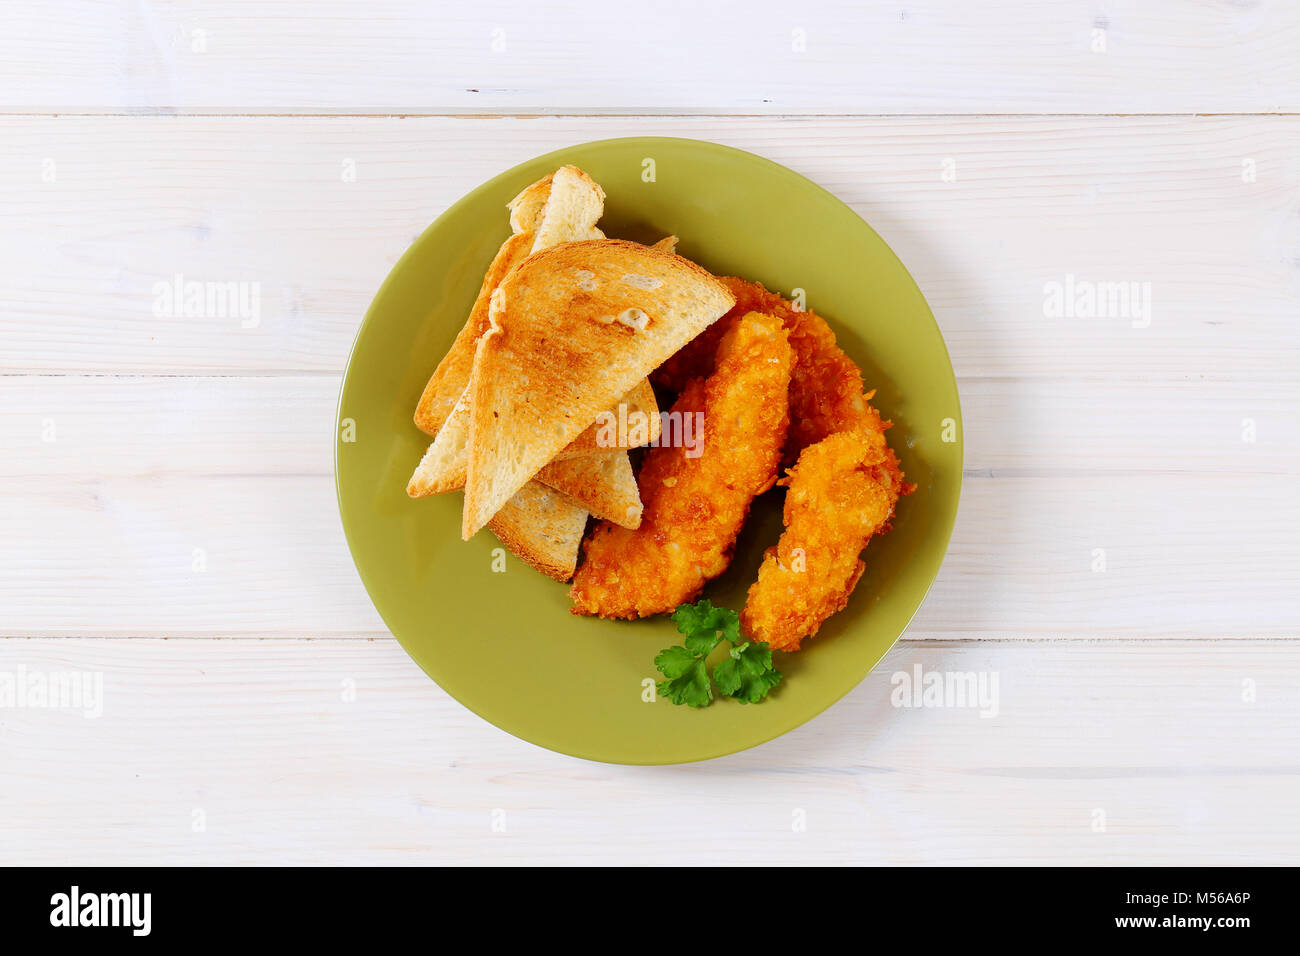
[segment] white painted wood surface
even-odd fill
[[[1293,4],[1000,4],[994,10],[932,0],[886,9],[820,2],[727,18],[706,5],[653,4],[626,20],[615,59],[611,7],[580,2],[562,23],[522,5],[221,3],[34,4],[12,13],[0,47],[0,668],[102,674],[104,715],[0,706],[0,858],[7,862],[714,862],[723,843],[735,862],[1300,862],[1300,547],[1300,423],[1300,119],[1300,15]],[[953,356],[965,412],[967,484],[951,551],[936,586],[899,647],[850,697],[804,728],[745,754],[684,768],[617,769],[556,756],[504,735],[451,701],[403,655],[368,602],[347,556],[333,503],[333,410],[347,349],[372,294],[412,237],[458,196],[505,167],[565,143],[636,134],[696,136],[753,150],[807,174],[856,208],[899,253],[931,303]],[[892,707],[889,677],[914,666],[998,674],[1001,713]],[[260,321],[158,318],[151,287],[172,275],[262,284]],[[1045,287],[1074,281],[1151,283],[1151,321],[1049,317]],[[665,846],[666,825],[694,839]]]
[[[951,0],[908,0],[893,5],[811,0],[796,4],[665,1],[651,3],[572,0],[560,6],[511,0],[478,0],[471,4],[329,0],[245,0],[100,3],[47,0],[10,12],[0,44],[0,78],[6,110],[28,112],[392,112],[716,111],[753,113],[1204,112],[1294,111],[1300,103],[1300,10],[1285,0],[1191,4],[1175,0],[962,3]]]
[[[350,863],[805,863],[1293,863],[1300,854],[1300,648],[1296,642],[904,642],[846,699],[805,726],[751,751],[701,764],[662,768],[612,767],[557,755],[510,737],[469,713],[429,682],[391,640],[256,641],[59,639],[16,642],[7,659],[49,671],[80,667],[103,675],[103,716],[26,709],[5,713],[1,739],[0,842],[7,862]],[[925,670],[997,672],[1000,711],[985,719],[976,710],[893,707],[894,674]],[[1246,681],[1254,681],[1254,702],[1244,700]]]

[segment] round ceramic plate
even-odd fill
[[[495,726],[537,745],[584,758],[617,763],[660,764],[700,760],[739,751],[783,734],[824,710],[858,684],[898,638],[921,603],[941,565],[957,510],[962,472],[961,422],[953,370],[932,313],[903,265],[869,226],[833,195],[782,166],[736,149],[681,138],[627,138],[593,142],[540,156],[491,179],[448,209],[411,245],[378,292],[359,330],[342,384],[336,435],[336,483],[343,526],[357,569],[380,615],[408,653],[446,692]],[[603,186],[608,198],[600,225],[608,236],[650,242],[672,233],[680,237],[679,252],[713,272],[754,279],[790,298],[803,289],[808,307],[828,319],[845,351],[859,364],[881,414],[895,422],[888,436],[917,492],[901,500],[891,533],[873,540],[864,554],[867,569],[846,607],[797,653],[775,655],[785,680],[758,706],[722,699],[701,710],[645,699],[656,652],[681,640],[671,620],[611,621],[572,616],[566,588],[508,556],[504,572],[493,569],[497,541],[486,528],[468,543],[460,540],[461,493],[411,501],[404,486],[430,440],[412,425],[412,412],[428,377],[462,327],[488,264],[509,232],[505,203],[522,188],[565,164],[577,164]],[[738,542],[732,567],[704,592],[713,602],[739,610],[765,550],[780,535],[781,490],[760,497]]]

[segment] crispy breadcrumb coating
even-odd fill
[[[872,535],[886,530],[898,498],[916,489],[906,482],[896,456],[883,439],[889,425],[869,402],[875,391],[864,393],[861,371],[839,346],[829,325],[816,313],[796,310],[791,302],[757,284],[729,276],[722,280],[737,299],[735,307],[670,359],[652,378],[669,389],[685,377],[707,372],[714,344],[740,315],[756,310],[779,318],[788,331],[796,357],[790,385],[790,424],[783,461],[799,463],[782,485],[790,485],[785,507],[786,529],[778,545],[768,551],[742,615],[742,626],[753,639],[769,642],[776,649],[797,650],[802,639],[815,633],[826,619],[844,607],[865,566],[858,557]]]
[[[862,372],[837,344],[835,335],[823,318],[813,312],[796,310],[791,302],[755,283],[731,276],[720,279],[737,298],[734,307],[668,360],[652,376],[652,381],[672,390],[680,390],[689,379],[710,374],[717,343],[739,317],[754,311],[778,317],[786,327],[796,358],[791,380],[790,401],[791,422],[784,457],[785,464],[794,463],[803,449],[835,433],[847,430],[881,430],[888,427],[868,401],[875,392],[864,394]]]
[[[711,356],[709,377],[688,382],[670,412],[684,415],[703,411],[704,452],[692,458],[687,447],[658,447],[648,450],[638,478],[644,508],[641,526],[634,531],[602,521],[584,543],[584,562],[577,572],[570,592],[574,613],[614,618],[632,618],[671,611],[696,597],[707,581],[724,572],[753,498],[774,484],[789,423],[788,393],[794,355],[780,319],[757,313],[736,319],[716,343],[716,361]]]
[[[814,635],[827,618],[843,609],[865,566],[858,556],[872,536],[886,529],[899,495],[911,490],[904,481],[892,451],[887,447],[882,428],[840,432],[806,448],[781,484],[788,487],[784,508],[785,529],[777,545],[768,549],[741,615],[741,630],[752,639],[769,643],[774,650],[797,651],[803,638]]]

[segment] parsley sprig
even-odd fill
[[[671,616],[679,632],[684,635],[683,643],[664,649],[653,662],[666,679],[657,683],[657,691],[675,704],[697,708],[710,705],[714,697],[713,684],[717,685],[719,692],[742,703],[759,703],[780,681],[783,675],[773,666],[771,649],[766,643],[742,641],[738,614],[730,609],[714,606],[705,598],[695,604],[681,604]],[[724,639],[731,645],[728,658],[715,666],[709,675],[706,659]]]

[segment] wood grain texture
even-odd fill
[[[334,415],[342,378],[338,374],[232,375],[81,375],[13,373],[0,378],[0,479],[208,477],[217,476],[332,476]],[[1050,380],[960,377],[967,478],[1070,478],[1084,476],[1296,476],[1300,471],[1300,382]]]
[[[6,634],[237,635],[383,634],[384,630],[351,568],[334,505],[332,411],[339,383],[335,375],[201,377],[9,375],[0,383],[0,602]],[[1294,581],[1300,578],[1300,554],[1292,543],[1300,509],[1294,490],[1300,469],[1295,385],[1222,383],[1049,383],[1041,379],[962,381],[968,449],[962,507],[945,567],[909,633],[916,637],[1151,636],[1286,636],[1300,631]],[[1255,442],[1241,440],[1244,417],[1255,421]],[[78,581],[76,601],[63,600],[69,579]]]
[[[0,118],[0,206],[21,228],[0,231],[0,306],[5,322],[0,368],[15,371],[207,372],[340,371],[359,321],[383,278],[414,237],[464,192],[518,161],[565,144],[621,135],[686,135],[737,145],[789,165],[837,194],[868,220],[904,261],[934,309],[960,376],[1060,380],[1293,381],[1300,361],[1294,310],[1300,291],[1300,231],[1296,227],[1296,197],[1300,187],[1300,117],[839,119],[697,118],[590,119],[168,118]],[[255,328],[236,318],[157,315],[156,285],[179,275],[194,281],[257,283],[259,311]],[[1048,288],[1069,282],[1150,284],[1150,324],[1126,317],[1072,318],[1050,316]],[[345,160],[354,163],[355,182],[344,182]]]
[[[782,738],[739,755],[677,768],[629,768],[590,763],[539,750],[488,725],[440,692],[391,641],[0,640],[0,671],[101,673],[103,716],[88,719],[79,710],[0,709],[0,836],[8,863],[535,863],[707,865],[724,850],[730,863],[999,863],[1296,864],[1300,859],[1300,646],[1294,642],[902,643],[858,689],[824,714]],[[984,719],[977,708],[893,707],[894,674],[934,671],[997,676],[997,715]]]
[[[853,4],[649,5],[481,3],[203,2],[92,4],[55,0],[7,9],[0,58],[0,673],[76,671],[103,678],[103,715],[0,706],[0,854],[7,863],[639,863],[677,865],[736,863],[1300,864],[1300,549],[1300,423],[1300,227],[1300,6],[1281,2],[965,3],[931,0],[879,8]],[[464,192],[511,165],[563,145],[621,135],[688,135],[752,150],[805,174],[851,204],[899,254],[931,304],[954,359],[963,405],[967,470],[961,511],[945,568],[905,638],[855,692],[798,731],[744,754],[680,768],[619,768],[564,758],[509,737],[447,698],[389,637],[350,564],[336,514],[331,469],[333,412],[347,350],[377,286],[414,237]],[[998,677],[999,710],[891,707],[892,677],[915,667]],[[174,278],[257,284],[258,320],[157,314],[154,285]],[[1053,316],[1053,283],[1150,283],[1150,320]]]
[[[1300,559],[1294,546],[1295,477],[1222,475],[1091,475],[968,479],[945,567],[907,633],[917,636],[1028,637],[1048,635],[1249,637],[1294,635],[1300,627],[1295,591]],[[333,479],[323,476],[0,479],[0,594],[6,634],[237,635],[377,634],[384,631],[352,568],[335,511]],[[1093,571],[1101,550],[1105,569]]]
[[[506,0],[482,0],[471,5],[385,0],[363,4],[324,0],[305,5],[286,0],[111,4],[49,0],[12,11],[0,41],[0,109],[41,112],[294,112],[393,113],[613,111],[788,113],[1265,112],[1300,108],[1300,10],[1286,2],[1188,4],[1171,0],[1113,0],[1102,7],[1080,0],[1047,4],[1013,0],[992,6],[937,0],[883,6],[816,0],[792,6],[769,1],[744,5],[672,2],[629,4],[574,0],[559,7]]]

